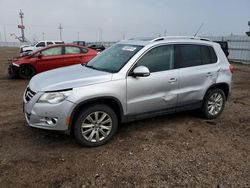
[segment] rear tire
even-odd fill
[[[219,116],[222,112],[224,108],[226,99],[225,94],[221,89],[216,88],[214,89],[209,90],[204,98],[202,107],[201,111],[203,116],[204,117],[208,119],[214,119]]]
[[[19,68],[18,72],[19,76],[24,79],[29,79],[33,77],[36,73],[35,69],[31,66],[29,65],[23,65]]]
[[[108,142],[114,135],[117,130],[118,125],[118,121],[116,113],[108,106],[103,104],[95,104],[90,106],[83,109],[78,116],[76,123],[74,127],[74,134],[76,139],[81,145],[90,147],[94,147],[102,145]]]

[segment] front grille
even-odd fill
[[[26,90],[25,95],[25,101],[28,102],[29,102],[36,93],[33,91],[28,87]]]

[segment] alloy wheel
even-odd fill
[[[223,106],[223,96],[219,93],[215,92],[217,93],[212,94],[209,99],[207,105],[208,113],[213,116],[214,116],[220,113],[221,110]]]
[[[103,140],[110,134],[112,127],[112,119],[106,112],[100,111],[96,111],[86,116],[86,117],[83,121],[81,127],[81,132],[83,137],[90,142],[98,142]]]

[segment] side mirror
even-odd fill
[[[43,56],[40,52],[37,57],[39,58],[37,59],[41,59]]]
[[[135,77],[146,77],[150,75],[150,72],[148,68],[144,66],[140,66],[136,67],[133,71],[132,75]]]

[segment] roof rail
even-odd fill
[[[164,40],[173,39],[194,39],[199,40],[210,41],[210,39],[198,37],[186,36],[167,36],[165,37],[159,37],[152,40],[149,42],[155,42]]]
[[[151,41],[155,38],[151,37],[134,37],[136,38],[131,38],[127,40],[134,40],[147,41]]]

